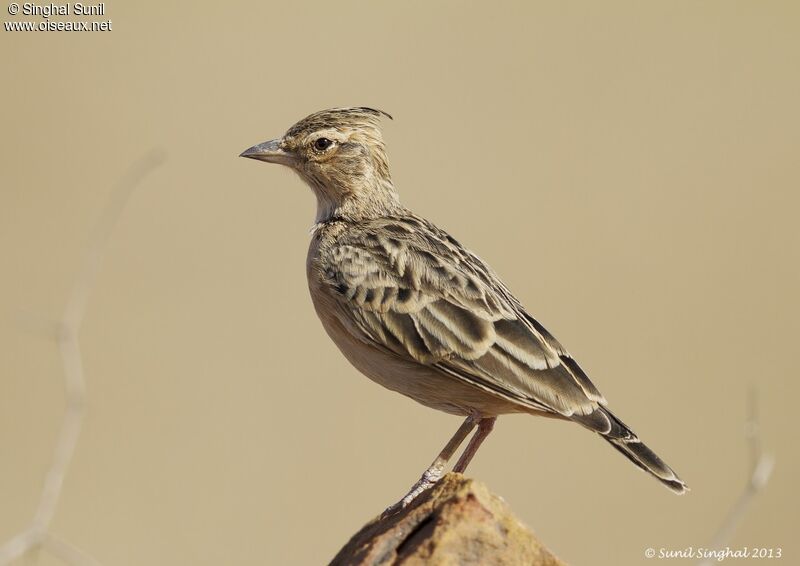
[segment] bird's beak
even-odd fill
[[[272,163],[276,163],[291,166],[295,163],[295,158],[293,154],[284,150],[280,146],[280,140],[271,140],[251,147],[240,154],[240,157],[244,157]]]

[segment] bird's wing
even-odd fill
[[[600,407],[606,402],[586,375],[555,338],[528,314],[488,266],[447,234],[421,218],[404,216],[373,221],[340,237],[332,248],[325,276],[339,302],[348,327],[358,331],[362,340],[423,364],[434,366],[442,372],[524,407],[573,418],[598,431],[611,426]]]

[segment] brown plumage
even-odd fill
[[[241,156],[287,165],[299,174],[317,195],[317,218],[306,264],[312,300],[326,331],[350,362],[371,379],[437,410],[468,417],[462,427],[400,504],[404,506],[441,476],[444,466],[467,435],[477,424],[478,430],[454,469],[463,471],[499,414],[521,412],[571,420],[597,433],[635,463],[678,494],[686,491],[685,483],[622,422],[607,409],[605,399],[565,348],[536,321],[487,264],[442,230],[402,206],[392,183],[380,128],[381,111],[360,107],[332,109],[315,113],[292,126],[283,137],[248,149]]]

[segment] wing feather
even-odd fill
[[[586,375],[555,338],[524,310],[522,306],[486,264],[441,230],[419,218],[398,217],[375,220],[348,231],[331,249],[325,273],[332,292],[340,301],[344,315],[350,318],[347,328],[358,328],[366,335],[362,338],[397,354],[434,367],[445,373],[524,407],[557,413],[566,417],[577,416],[591,428],[610,430],[612,425],[605,413],[596,409],[606,401]]]

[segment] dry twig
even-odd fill
[[[720,550],[725,548],[731,540],[736,529],[746,514],[753,500],[765,487],[769,480],[775,464],[774,457],[770,454],[765,454],[762,449],[758,416],[758,402],[756,390],[753,386],[750,391],[748,401],[748,419],[746,424],[745,433],[750,449],[750,459],[751,463],[750,472],[746,486],[736,502],[724,519],[721,525],[708,546],[710,550]],[[699,566],[712,566],[716,561],[712,556],[699,563]]]
[[[26,326],[55,337],[59,347],[64,373],[66,407],[52,459],[33,519],[27,528],[0,546],[0,566],[5,566],[34,549],[41,548],[57,556],[67,563],[82,566],[96,566],[100,564],[84,552],[48,532],[57,508],[65,476],[76,447],[86,406],[86,390],[82,357],[80,352],[79,335],[86,308],[110,235],[133,191],[149,173],[164,162],[164,152],[153,150],[135,163],[115,187],[88,240],[81,265],[78,270],[63,314],[60,320],[43,324],[41,320],[26,320]]]

